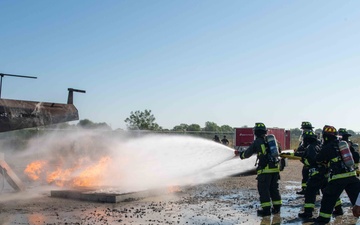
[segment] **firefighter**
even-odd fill
[[[302,133],[300,141],[299,146],[295,153],[296,156],[302,156],[308,144],[309,143],[304,142],[303,139],[303,133],[307,131],[313,131],[313,127],[314,128],[310,122],[305,121],[301,123],[301,127]],[[304,195],[306,189],[308,177],[308,169],[310,169],[304,163],[302,170],[302,176],[301,187],[301,191],[295,192],[300,195]]]
[[[323,197],[321,202],[321,206],[319,215],[316,220],[316,224],[325,224],[329,222],[335,205],[342,192],[345,190],[353,206],[355,204],[360,188],[360,180],[356,176],[356,172],[354,168],[349,164],[347,160],[349,158],[342,157],[339,146],[339,141],[337,137],[338,133],[336,129],[333,126],[325,125],[322,132],[323,136],[323,145],[319,153],[316,157],[316,161],[319,163],[324,163],[329,165],[330,173],[328,183],[325,188],[323,192]]]
[[[215,135],[213,139],[213,141],[220,143],[221,143],[220,139],[218,135]]]
[[[315,206],[316,196],[320,189],[322,190],[326,187],[328,177],[327,168],[324,164],[318,164],[316,161],[316,156],[320,151],[320,146],[317,140],[317,135],[312,131],[305,131],[303,135],[303,141],[307,143],[308,145],[305,151],[301,161],[309,168],[308,172],[309,176],[307,183],[307,187],[305,191],[305,197],[304,212],[298,214],[299,217],[306,219],[311,218]],[[343,214],[341,203],[340,199],[338,199],[335,209],[334,214],[341,215]]]
[[[223,139],[221,140],[222,144],[227,145],[229,145],[229,142],[227,138],[225,137],[227,136],[223,136]]]
[[[257,211],[258,216],[268,216],[272,214],[270,213],[276,214],[280,213],[282,202],[281,197],[279,191],[279,162],[278,158],[271,156],[269,148],[266,139],[267,130],[265,125],[262,123],[256,123],[253,130],[256,138],[250,146],[246,150],[241,152],[235,150],[235,155],[239,155],[241,159],[250,158],[253,154],[257,154],[257,177],[258,185],[257,183],[258,192],[260,197],[260,201],[262,209]]]
[[[296,150],[294,154],[296,155],[294,156],[298,156],[302,157],[307,146],[307,143],[303,141],[303,137],[302,136],[304,132],[309,131],[313,131],[313,127],[314,128],[310,122],[305,121],[301,123],[301,126],[302,134],[300,138],[300,142],[299,146]],[[303,195],[305,194],[306,186],[307,186],[308,174],[309,169],[307,165],[304,164],[302,170],[302,176],[301,187],[301,191],[296,192],[296,194]]]

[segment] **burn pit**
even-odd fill
[[[214,179],[212,175],[218,176],[217,171],[208,171],[223,162],[233,158],[233,150],[217,143],[199,138],[167,135],[149,135],[137,137],[122,136],[115,133],[83,130],[77,132],[71,131],[58,131],[42,136],[32,141],[26,151],[23,173],[31,186],[38,184],[52,188],[51,196],[55,197],[72,198],[91,201],[116,202],[160,193],[176,193],[181,189],[177,187],[206,181]],[[206,156],[206,161],[198,159]]]

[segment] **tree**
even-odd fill
[[[234,131],[234,130],[231,126],[227,125],[222,125],[220,128],[223,133],[229,133]]]
[[[356,134],[353,130],[347,130],[349,134],[351,134],[353,136],[357,135]]]
[[[187,129],[189,125],[183,123],[181,124],[176,126],[171,130],[174,131],[181,132],[185,132]]]
[[[147,110],[141,111],[137,110],[139,111],[131,112],[129,117],[125,119],[125,121],[127,124],[128,129],[133,130],[162,130],[162,126],[161,128],[156,122],[155,124],[155,117],[151,112],[151,110]]]
[[[95,123],[88,119],[83,119],[85,120],[80,120],[77,125],[77,126],[87,129],[98,129],[107,130],[111,130],[111,127],[107,124],[105,122],[99,123]]]
[[[188,126],[187,131],[201,131],[201,129],[200,125],[196,124],[192,124]]]
[[[217,132],[221,129],[220,128],[216,123],[207,121],[205,124],[205,127],[203,129],[204,131]]]
[[[77,125],[83,128],[91,128],[95,125],[94,124],[91,120],[87,119],[82,119],[84,120],[80,120]]]

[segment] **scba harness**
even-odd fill
[[[280,171],[279,167],[279,163],[280,161],[278,157],[279,155],[279,147],[278,147],[276,139],[274,135],[268,135],[266,136],[265,137],[265,143],[261,145],[261,152],[258,152],[257,158],[258,166],[257,174],[272,173],[276,173]]]

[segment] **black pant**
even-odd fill
[[[321,221],[328,222],[330,221],[332,212],[337,201],[343,191],[345,190],[353,206],[355,203],[360,190],[360,180],[355,176],[350,176],[352,177],[341,178],[329,181],[323,192],[323,197],[321,202],[321,206],[319,218]]]
[[[321,190],[323,191],[326,186],[328,178],[323,174],[320,173],[309,177],[308,182],[307,180],[307,185],[305,193],[305,205],[304,207],[306,212],[312,212],[314,208],[315,200],[316,202],[316,196],[319,190]]]
[[[302,184],[301,185],[303,189],[307,187],[307,182],[309,178],[309,167],[305,166],[303,166],[302,171],[302,182],[301,180]]]
[[[258,190],[260,197],[260,201],[262,208],[266,208],[268,207],[270,208],[272,204],[275,208],[281,206],[281,198],[279,190],[279,182],[278,184],[279,178],[279,173],[263,173],[265,174],[260,174],[257,176],[258,184]]]

